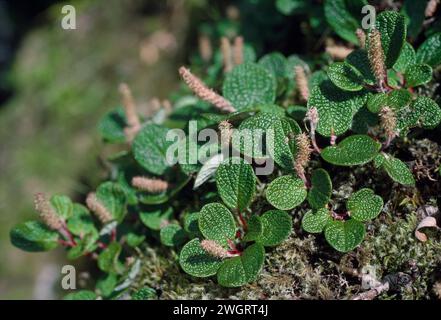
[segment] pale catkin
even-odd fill
[[[41,219],[50,229],[54,230],[58,230],[62,229],[63,225],[62,220],[58,216],[54,209],[46,198],[43,193],[36,193],[34,197],[34,202],[35,208],[39,213]]]
[[[297,173],[302,180],[306,181],[305,174],[305,168],[307,165],[309,161],[310,157],[312,151],[310,141],[308,137],[305,133],[301,133],[303,134],[300,134],[295,137],[297,148],[297,154],[296,156],[294,168]]]
[[[303,101],[307,101],[309,98],[309,92],[308,83],[304,68],[300,66],[295,66],[294,68],[296,83],[301,97]]]
[[[220,132],[221,140],[221,145],[223,146],[227,146],[230,144],[233,133],[232,124],[227,120],[223,120],[225,121],[220,122],[218,127]]]
[[[213,240],[202,240],[201,243],[201,247],[209,254],[214,257],[221,258],[225,258],[229,256],[229,254],[227,250]]]
[[[105,206],[100,202],[95,193],[89,193],[86,199],[86,204],[89,209],[95,214],[100,221],[101,223],[105,224],[109,222],[113,219],[111,214]]]
[[[433,291],[436,296],[440,301],[441,299],[441,281],[437,281],[434,285],[433,287]]]
[[[359,47],[363,49],[365,48],[366,40],[366,35],[364,31],[362,29],[358,28],[356,31],[356,35],[359,43]]]
[[[381,126],[384,131],[386,136],[387,136],[388,141],[392,140],[396,135],[396,131],[397,121],[395,113],[391,108],[387,107],[383,107],[380,111],[380,122]]]
[[[380,87],[382,87],[385,81],[387,75],[386,71],[385,62],[385,57],[381,41],[381,33],[377,29],[373,29],[369,35],[369,42],[368,55],[372,71]]]
[[[221,96],[213,91],[213,90],[208,88],[199,78],[195,76],[185,67],[180,67],[179,72],[183,80],[194,93],[197,96],[201,99],[214,105],[214,106],[222,111],[229,112],[235,112],[236,110],[231,104],[231,103]]]
[[[238,36],[234,39],[233,56],[233,61],[235,65],[239,65],[243,63],[244,41],[243,37],[242,36]]]
[[[427,5],[425,9],[425,16],[426,18],[430,18],[434,16],[437,10],[439,4],[439,0],[430,0],[427,4]]]
[[[326,47],[326,52],[335,60],[344,60],[353,50],[349,48],[344,46],[334,45],[330,45]]]
[[[160,193],[168,189],[168,182],[158,179],[153,179],[145,177],[144,177],[137,176],[132,178],[132,186],[138,189],[143,191],[147,191],[153,193]]]
[[[207,35],[200,35],[199,38],[199,51],[200,55],[203,60],[203,61],[208,62],[211,60],[213,53],[212,47],[210,39]]]
[[[122,99],[123,106],[124,108],[128,126],[131,127],[140,127],[140,122],[136,109],[136,105],[133,98],[131,91],[128,85],[124,83],[120,83],[119,89]]]
[[[222,37],[220,41],[221,50],[223,61],[224,71],[225,73],[231,71],[233,67],[232,55],[232,51],[230,42],[228,38],[224,37]]]

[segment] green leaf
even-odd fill
[[[68,250],[67,257],[69,260],[73,260],[78,258],[88,253],[94,252],[97,248],[98,246],[96,242],[98,239],[98,235],[96,232],[95,234],[89,233],[77,242],[76,246],[73,247]]]
[[[423,23],[425,19],[425,11],[427,3],[426,1],[405,0],[402,9],[402,13],[406,16],[407,31],[409,37],[415,39],[418,35],[421,30]]]
[[[55,210],[59,217],[66,221],[68,219],[72,216],[73,212],[73,204],[69,197],[61,195],[55,195],[51,197],[50,202],[52,206]]]
[[[109,246],[100,253],[98,257],[98,267],[103,271],[109,273],[113,273],[117,274],[121,273],[122,269],[121,263],[118,259],[122,249],[121,245],[117,242],[111,242]]]
[[[289,15],[300,10],[300,11],[304,10],[308,7],[308,3],[302,0],[276,0],[276,7],[281,14]]]
[[[267,154],[265,154],[264,144],[262,147],[262,142],[266,141],[266,131],[272,126],[274,122],[279,120],[280,116],[274,113],[262,112],[245,120],[241,123],[238,129],[233,131],[232,144],[233,148],[239,151],[243,154],[249,157],[261,159],[262,158],[267,158]]]
[[[170,166],[166,158],[167,149],[173,143],[166,140],[168,129],[155,124],[145,124],[132,143],[132,148],[135,160],[145,169],[152,174],[159,175],[163,175]]]
[[[231,102],[238,111],[261,104],[269,104],[274,102],[276,97],[276,81],[274,76],[263,67],[253,63],[244,63],[237,66],[227,75],[223,85],[223,94],[226,99]]]
[[[339,221],[337,220],[329,222],[325,228],[325,237],[328,243],[335,249],[341,252],[346,252],[350,251],[354,249],[363,241],[365,234],[365,230],[364,225],[360,222],[353,219],[345,221]]]
[[[373,113],[379,113],[382,108],[387,106],[395,110],[398,110],[407,107],[412,101],[413,96],[408,90],[404,89],[400,89],[398,90],[394,90],[388,94],[384,93],[380,93],[370,96],[367,103],[367,108]]]
[[[126,141],[126,137],[123,129],[127,126],[126,119],[123,108],[120,107],[104,115],[100,121],[98,125],[98,129],[100,134],[104,141],[111,143],[122,143]]]
[[[98,234],[98,230],[96,228],[94,224],[93,219],[88,209],[82,205],[78,204],[73,204],[73,214],[71,218],[67,222],[67,227],[72,234],[79,236],[83,236],[87,234]]]
[[[351,217],[356,220],[363,222],[368,221],[373,219],[379,215],[383,208],[383,201],[381,197],[377,195],[375,195],[373,190],[366,188],[364,188],[351,195],[347,202],[347,209],[350,213]]]
[[[99,200],[111,214],[113,218],[119,222],[123,221],[126,211],[126,197],[124,191],[119,184],[111,182],[106,182],[98,186],[96,190],[96,196]]]
[[[173,214],[173,207],[156,206],[152,206],[148,207],[141,212],[139,214],[140,219],[144,225],[153,230],[160,230],[162,225],[167,222],[172,218]]]
[[[333,133],[336,135],[340,135],[347,131],[351,127],[353,116],[364,104],[367,98],[366,91],[354,92],[344,91],[335,86],[330,80],[323,82],[312,90],[311,95],[308,101],[308,108],[316,107],[318,111],[319,119],[317,130],[321,135],[330,137]]]
[[[187,213],[184,217],[183,224],[184,230],[188,233],[193,237],[196,237],[201,235],[201,233],[199,229],[198,220],[200,215],[199,212],[195,212],[191,213]]]
[[[117,284],[118,279],[116,274],[109,273],[111,274],[106,274],[97,280],[96,287],[96,288],[99,292],[99,294],[105,297],[107,297],[111,295]]]
[[[363,77],[361,73],[351,65],[349,63],[341,62],[336,62],[331,65],[328,70],[328,75],[330,80],[338,87],[343,90],[350,91],[360,91],[365,87],[363,86],[364,82]]]
[[[381,35],[381,40],[386,59],[385,63],[388,68],[392,68],[398,59],[400,55],[402,49],[406,40],[406,28],[405,17],[401,14],[394,11],[383,11],[377,16],[376,23],[376,28],[380,31]]]
[[[354,116],[352,124],[351,129],[354,133],[361,134],[367,134],[370,130],[372,128],[378,125],[379,121],[379,119],[378,115],[371,112],[366,108],[368,107],[362,107]]]
[[[278,78],[282,78],[285,77],[286,59],[281,53],[277,52],[273,52],[263,56],[257,63],[271,73],[274,77]]]
[[[321,157],[326,161],[332,164],[342,166],[347,166],[362,165],[371,161],[378,153],[382,145],[366,135],[353,135],[346,138],[336,146],[329,146],[322,150]]]
[[[330,200],[332,192],[332,182],[330,177],[327,171],[323,169],[317,169],[312,172],[311,181],[312,186],[309,191],[307,198],[309,203],[312,208],[317,209],[322,208],[327,205]]]
[[[289,106],[286,111],[288,115],[289,116],[295,120],[298,121],[303,121],[305,117],[307,112],[307,108],[303,106],[293,105],[294,106]]]
[[[431,81],[432,77],[432,73],[433,71],[432,69],[429,65],[425,64],[416,64],[407,68],[406,75],[405,73],[406,85],[408,87],[414,87],[425,84]]]
[[[402,49],[401,53],[393,68],[397,71],[401,73],[405,73],[408,67],[415,64],[416,62],[416,54],[414,49],[410,43],[406,42]]]
[[[418,49],[416,55],[416,62],[420,64],[427,64],[434,68],[441,64],[441,31],[429,37]]]
[[[184,243],[187,237],[185,231],[177,224],[169,224],[161,229],[160,234],[160,240],[163,245],[171,247],[176,246],[178,246]]]
[[[158,297],[158,296],[155,289],[147,287],[143,287],[137,291],[132,295],[132,300],[150,300],[157,299]]]
[[[270,128],[274,134],[272,139],[268,139],[267,144],[267,149],[271,156],[278,165],[282,168],[287,171],[293,171],[293,162],[295,158],[297,151],[297,145],[295,141],[294,136],[301,133],[301,130],[298,124],[294,120],[286,118],[282,118],[273,122]]]
[[[182,268],[186,273],[196,277],[208,277],[216,274],[223,261],[218,258],[214,257],[208,254],[201,246],[199,239],[194,239],[185,244],[180,253],[179,262]]]
[[[141,233],[135,231],[131,231],[127,233],[126,237],[127,245],[134,248],[139,246],[145,239],[147,237]]]
[[[306,232],[313,233],[321,233],[327,225],[332,219],[329,210],[326,208],[320,208],[320,209],[308,211],[304,216],[302,220],[302,227]]]
[[[30,252],[35,252],[48,251],[53,249],[58,246],[58,241],[59,237],[58,233],[50,229],[45,225],[41,222],[37,221],[29,221],[16,225],[10,232],[10,240],[13,245],[22,250]]]
[[[275,246],[286,240],[291,232],[292,228],[292,219],[290,215],[284,211],[278,210],[270,210],[261,215],[260,219],[262,226],[262,235],[255,240],[264,246]]]
[[[235,238],[236,230],[236,226],[233,215],[231,213],[225,206],[219,203],[211,203],[206,205],[202,208],[200,212],[199,223],[199,228],[204,237],[210,240],[213,240],[217,242],[222,245],[227,245],[227,240],[231,240]]]
[[[375,84],[376,80],[370,66],[370,63],[367,52],[365,49],[357,49],[359,50],[355,50],[349,54],[346,58],[345,62],[351,65],[352,66],[361,73],[363,77],[365,82],[371,85]]]
[[[359,19],[358,17],[354,15],[349,1],[343,0],[326,0],[324,4],[324,11],[326,19],[328,23],[337,34],[342,38],[357,45],[358,41],[355,32],[360,26]],[[361,8],[367,3],[361,0],[354,0],[351,5],[359,7],[358,12],[361,12]]]
[[[285,175],[277,178],[270,183],[266,191],[266,197],[269,203],[278,209],[283,210],[290,210],[299,205],[303,202],[307,195],[306,188],[302,180],[298,178],[291,175]]]
[[[93,291],[87,290],[81,290],[74,292],[70,293],[65,296],[64,296],[63,300],[96,300],[97,296],[96,295]]]
[[[218,168],[216,174],[216,183],[219,194],[224,203],[231,209],[237,209],[240,213],[249,206],[254,196],[256,187],[256,178],[253,169],[250,164],[241,158],[235,157],[226,159]]]
[[[222,286],[227,287],[238,287],[256,280],[263,266],[265,254],[263,246],[257,243],[246,248],[242,255],[240,256],[225,260],[222,264],[218,271],[217,276],[218,283]]]
[[[262,223],[259,216],[253,215],[247,222],[247,228],[245,236],[243,237],[243,241],[247,242],[251,241],[255,241],[257,239],[262,235],[263,229]]]
[[[412,103],[408,108],[404,108],[400,109],[397,113],[397,127],[400,131],[404,131],[411,128],[416,127],[422,127],[427,129],[431,129],[437,126],[441,121],[441,110],[439,106],[436,102],[431,99],[427,97],[420,96],[415,100]]]
[[[400,160],[391,156],[391,155],[382,153],[381,156],[384,159],[381,163],[382,168],[385,170],[391,179],[403,185],[410,186],[415,186],[415,180],[410,170],[407,165]]]

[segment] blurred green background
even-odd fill
[[[56,298],[53,288],[59,286],[60,270],[63,263],[61,252],[46,254],[29,254],[13,248],[9,241],[9,230],[16,223],[35,216],[32,200],[35,192],[42,191],[48,194],[65,193],[79,201],[106,173],[100,157],[101,143],[96,132],[96,123],[105,112],[119,104],[118,84],[125,81],[129,84],[141,109],[147,109],[149,101],[155,97],[165,99],[170,90],[176,87],[178,62],[183,60],[182,54],[188,28],[190,8],[203,6],[204,1],[107,0],[103,1],[74,1],[64,2],[45,0],[28,2],[0,1],[0,230],[0,299],[45,299]],[[77,30],[62,30],[61,25],[61,7],[66,4],[73,4],[76,10]]]

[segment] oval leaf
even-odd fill
[[[226,99],[229,100],[238,111],[261,104],[269,104],[275,102],[276,92],[276,81],[274,76],[263,67],[253,63],[248,62],[237,66],[227,75],[223,85],[223,94]]]
[[[302,228],[306,231],[310,233],[321,233],[327,225],[328,223],[332,221],[332,219],[328,209],[324,208],[320,208],[319,210],[313,211],[311,210],[306,213],[302,220]]]
[[[264,213],[260,218],[262,226],[262,232],[260,236],[255,240],[264,246],[275,246],[287,239],[291,231],[292,227],[292,219],[290,215],[284,211],[276,210],[271,210]]]
[[[220,165],[216,173],[216,183],[219,194],[224,203],[231,209],[236,209],[241,212],[248,207],[254,197],[256,186],[256,178],[253,169],[250,164],[241,158],[235,157],[226,160]]]
[[[223,205],[219,203],[211,203],[206,205],[201,209],[199,218],[198,222],[200,231],[207,239],[215,241],[222,245],[227,245],[227,240],[231,240],[234,239],[236,232],[236,226],[234,218],[229,210]]]
[[[377,155],[382,145],[366,135],[354,135],[345,139],[336,146],[327,147],[321,151],[321,155],[324,160],[332,164],[342,166],[348,166],[361,165],[369,162]]]
[[[327,171],[323,169],[317,169],[312,172],[311,182],[312,186],[308,194],[307,199],[309,203],[312,208],[317,209],[322,208],[327,205],[331,197],[332,189],[332,184],[331,179]]]
[[[208,277],[216,274],[222,262],[219,258],[214,257],[206,253],[206,252],[201,246],[199,239],[194,239],[185,244],[180,253],[179,258],[179,262],[183,270],[187,273],[193,276],[198,277]]]
[[[302,180],[298,178],[291,175],[285,175],[277,178],[270,183],[266,191],[266,197],[269,203],[278,209],[283,210],[290,210],[299,205],[303,202],[307,195],[306,188]]]
[[[363,89],[363,85],[364,83],[362,74],[357,70],[349,64],[344,62],[338,62],[334,63],[329,67],[328,72],[329,79],[338,87],[341,89],[349,91],[359,91]]]
[[[177,224],[169,224],[161,229],[160,234],[160,240],[163,245],[172,247],[173,246],[178,246],[184,243],[184,242],[186,238],[186,234],[184,230]]]
[[[373,219],[379,215],[383,208],[383,199],[379,196],[374,194],[373,190],[366,188],[358,191],[350,196],[347,203],[347,209],[350,213],[351,217],[356,220],[363,222]]]
[[[352,250],[358,246],[363,240],[365,234],[365,230],[364,225],[360,222],[356,220],[351,219],[346,221],[332,221],[328,223],[325,229],[325,237],[328,243],[335,249],[341,252],[347,252]]]
[[[16,225],[10,232],[10,239],[12,244],[18,248],[25,251],[31,252],[35,252],[48,251],[53,249],[57,247],[59,237],[58,233],[50,229],[45,225],[41,222],[37,221],[29,221]]]
[[[163,175],[169,167],[166,157],[168,147],[172,144],[171,141],[166,140],[168,129],[152,123],[145,125],[137,135],[132,144],[132,148],[135,160],[145,169],[149,172],[156,175]]]

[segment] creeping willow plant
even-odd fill
[[[183,89],[172,110],[164,105],[152,118],[143,119],[136,113],[135,103],[127,86],[122,84],[123,106],[107,114],[99,124],[100,133],[107,143],[127,143],[127,149],[108,160],[112,170],[110,180],[100,185],[95,192],[88,195],[85,206],[73,203],[65,196],[54,196],[47,200],[41,193],[36,196],[36,206],[42,221],[29,221],[15,227],[11,232],[12,243],[25,251],[46,251],[61,245],[67,248],[68,257],[73,259],[85,255],[97,259],[98,267],[108,275],[97,283],[101,295],[109,297],[130,285],[116,284],[136,273],[137,263],[123,264],[121,258],[146,241],[155,239],[179,252],[179,264],[185,272],[196,277],[216,276],[218,284],[228,287],[241,286],[257,279],[265,261],[265,249],[280,244],[291,234],[294,209],[305,203],[310,209],[302,218],[302,228],[309,233],[323,233],[329,245],[341,252],[353,251],[364,239],[366,222],[377,217],[383,209],[383,199],[370,188],[355,190],[346,200],[346,210],[337,212],[332,196],[333,191],[332,178],[325,169],[316,167],[326,163],[341,167],[362,166],[371,162],[379,171],[384,171],[394,182],[411,187],[416,183],[408,166],[389,152],[391,144],[416,127],[431,129],[441,122],[441,111],[437,103],[427,97],[417,95],[415,88],[432,81],[432,69],[441,63],[440,34],[433,35],[416,51],[406,39],[406,20],[402,14],[391,11],[380,12],[372,29],[365,31],[347,27],[359,24],[348,12],[343,19],[337,19],[346,9],[342,0],[325,1],[325,14],[330,25],[345,39],[359,45],[341,61],[332,63],[324,70],[310,72],[311,67],[294,54],[287,58],[276,52],[265,55],[257,61],[253,49],[238,38],[232,43],[225,37],[209,68],[210,50],[204,50],[193,71],[183,66],[178,72],[193,95]],[[181,128],[190,133],[188,121],[197,120],[198,129],[217,128],[223,144],[214,148],[220,152],[202,165],[188,162],[172,165],[166,159],[167,150],[174,144],[165,138],[170,128]],[[273,132],[273,139],[266,139],[263,148],[269,151],[269,155],[256,148],[254,141],[257,132]],[[275,161],[276,169],[272,175],[256,177],[255,172],[258,165]],[[234,149],[241,157],[225,157],[221,150]],[[191,148],[184,148],[187,160],[196,157]],[[217,84],[220,79],[223,85],[215,91],[206,84]],[[209,74],[204,81],[195,75],[205,71]],[[194,137],[188,137],[180,142],[186,147]],[[204,146],[197,144],[196,149],[202,152]],[[342,27],[344,19],[352,21]],[[244,130],[252,134],[241,135]]]

